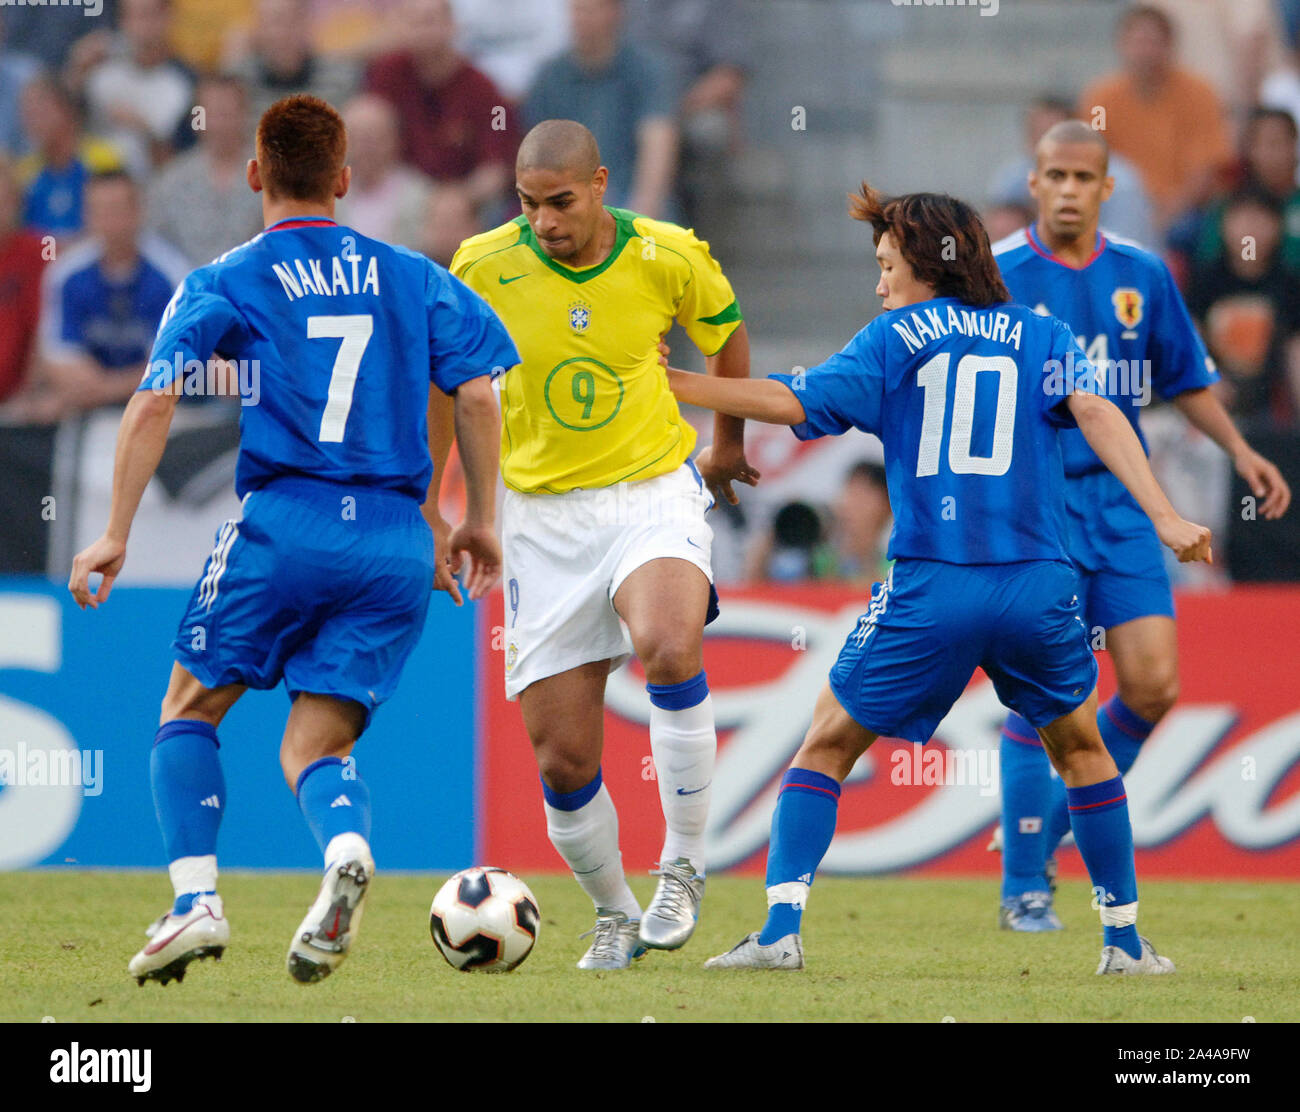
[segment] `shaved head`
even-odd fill
[[[597,142],[588,128],[573,120],[554,119],[541,122],[524,137],[517,154],[515,188],[522,210],[544,254],[572,266],[591,266],[605,258],[616,239],[617,222],[602,204],[608,181],[608,169],[601,165]]]
[[[1035,149],[1035,164],[1027,179],[1037,207],[1037,226],[1046,246],[1053,252],[1082,252],[1074,261],[1080,266],[1094,249],[1102,204],[1112,196],[1114,181],[1108,172],[1108,144],[1101,133],[1080,120],[1067,120],[1054,125],[1045,133]]]
[[[1102,157],[1101,171],[1104,175],[1108,171],[1109,147],[1102,133],[1083,121],[1071,119],[1062,121],[1049,128],[1043,135],[1035,149],[1036,162],[1041,167],[1048,148],[1056,145],[1093,144],[1100,150]]]
[[[516,163],[516,174],[521,175],[530,171],[540,170],[558,174],[568,174],[585,179],[591,178],[600,166],[599,150],[594,135],[583,125],[573,120],[553,119],[541,122],[529,131],[519,147]]]

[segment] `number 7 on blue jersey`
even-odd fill
[[[307,334],[309,339],[322,338],[338,338],[342,340],[335,359],[329,383],[327,401],[322,416],[318,438],[320,442],[342,443],[361,360],[373,331],[373,316],[369,314],[351,315],[320,315],[307,317]]]

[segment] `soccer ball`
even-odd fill
[[[507,870],[491,867],[475,867],[458,872],[446,881],[433,900],[430,912],[430,931],[435,945],[449,964],[459,971],[508,972],[524,961],[536,943],[540,919],[537,901],[525,883]]]

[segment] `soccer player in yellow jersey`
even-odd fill
[[[540,767],[549,837],[597,908],[593,942],[578,968],[622,969],[649,947],[675,950],[693,932],[704,887],[703,839],[716,751],[714,718],[702,661],[703,628],[717,608],[710,563],[712,491],[736,502],[731,483],[757,481],[743,454],[743,421],[719,418],[712,445],[691,462],[696,433],[680,415],[658,358],[658,342],[676,319],[706,356],[709,374],[748,377],[748,340],[733,290],[705,244],[684,228],[601,205],[608,175],[590,131],[574,121],[549,120],[530,130],[517,153],[516,184],[523,215],[461,244],[450,270],[488,301],[510,330],[523,362],[501,377],[504,575],[506,582],[506,692],[517,699]],[[651,702],[650,739],[667,829],[654,897],[644,915],[623,873],[615,808],[601,777],[603,705],[607,675],[634,650],[644,665]]]

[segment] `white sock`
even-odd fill
[[[371,859],[371,852],[367,841],[361,834],[354,832],[345,832],[335,836],[327,843],[324,854],[325,869],[328,870],[332,865],[341,861],[358,859],[366,861]]]
[[[666,834],[660,860],[664,864],[686,857],[699,875],[705,874],[704,833],[708,814],[717,747],[717,740],[711,696],[706,696],[699,704],[680,710],[668,710],[652,703],[649,722],[651,750],[666,824]]]
[[[201,855],[177,858],[168,865],[169,874],[174,890],[174,895],[178,898],[189,893],[216,892],[218,872],[217,859],[215,855]]]
[[[641,908],[627,884],[618,843],[618,817],[611,797],[604,783],[586,804],[574,810],[562,810],[544,802],[548,837],[574,874],[575,878],[597,907],[623,911],[631,919],[640,919]]]

